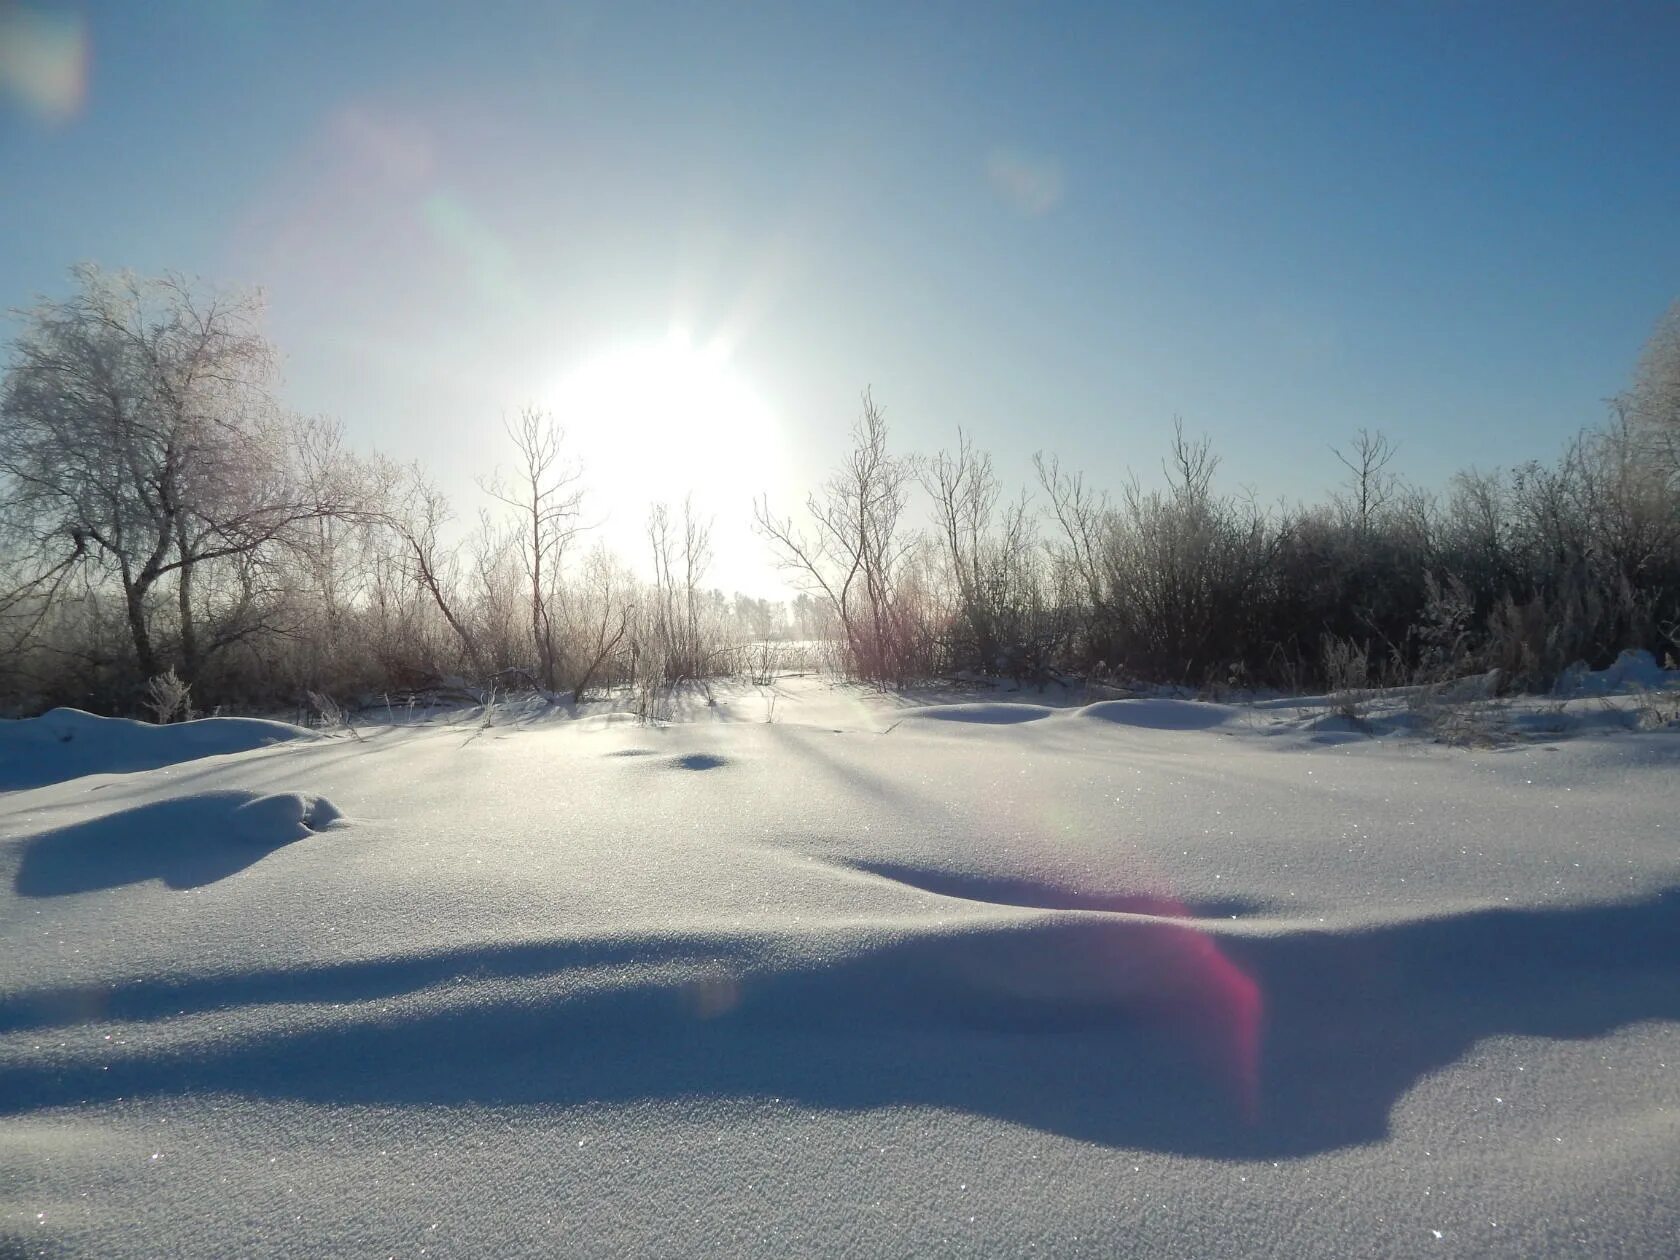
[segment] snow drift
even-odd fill
[[[0,722],[0,791],[25,789],[88,775],[127,773],[157,769],[193,759],[244,752],[287,741],[319,738],[307,729],[280,722],[248,718],[209,718],[162,726],[127,719],[102,717],[69,708],[56,708],[37,718]]]
[[[381,730],[361,742],[305,740],[93,782],[52,773],[7,797],[1,815],[0,1248],[70,1254],[878,1254],[1245,1255],[1660,1253],[1680,1228],[1680,852],[1675,846],[1677,734],[1662,730],[1470,750],[1393,737],[1328,744],[1273,735],[1263,713],[1175,700],[1115,701],[1080,710],[975,700],[946,712],[785,685],[770,723],[728,700],[689,723],[594,722]]]

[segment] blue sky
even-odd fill
[[[648,492],[676,495],[687,478],[718,518],[721,583],[766,584],[745,524],[757,489],[788,505],[840,454],[860,389],[872,386],[905,450],[937,450],[965,427],[1011,480],[1028,481],[1033,451],[1054,451],[1104,485],[1157,474],[1174,415],[1216,441],[1226,481],[1272,498],[1318,497],[1340,473],[1329,450],[1363,425],[1399,440],[1403,472],[1431,484],[1458,468],[1550,456],[1626,382],[1651,324],[1680,291],[1680,4],[638,5],[229,3],[31,6],[87,40],[85,92],[44,99],[12,70],[0,118],[0,305],[61,292],[78,259],[264,287],[291,406],[341,418],[355,441],[431,464],[468,516],[480,505],[472,478],[502,460],[499,419],[526,402],[564,403],[614,541],[629,546]],[[673,330],[726,356],[728,379],[755,399],[757,420],[737,430],[710,412],[704,442],[681,420],[591,419],[557,381],[626,347],[663,344]]]

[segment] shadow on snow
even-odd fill
[[[291,793],[264,796],[242,791],[211,791],[126,809],[36,835],[22,842],[22,856],[14,881],[15,892],[24,897],[51,897],[106,889],[157,879],[174,890],[205,886],[248,868],[279,847],[307,836],[339,817],[329,803]]]
[[[0,1028],[19,1030],[94,1020],[142,1021],[280,1003],[317,1004],[315,1024],[149,1054],[124,1049],[107,1062],[16,1066],[0,1072],[0,1114],[119,1098],[219,1092],[320,1103],[570,1105],[656,1099],[775,1098],[833,1110],[915,1105],[966,1111],[1106,1145],[1227,1158],[1301,1156],[1384,1138],[1393,1105],[1421,1079],[1493,1035],[1587,1038],[1642,1020],[1680,1020],[1680,890],[1637,903],[1556,910],[1490,910],[1357,932],[1301,931],[1254,937],[1211,936],[1172,920],[1067,913],[879,941],[860,936],[850,955],[821,966],[768,963],[769,937],[653,937],[463,949],[422,957],[19,995],[0,1000]],[[1194,960],[1213,949],[1254,980],[1264,1007],[1251,1112],[1245,1107],[1220,1002],[1196,987],[1206,977]],[[640,970],[590,973],[628,963]]]

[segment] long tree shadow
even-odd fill
[[[1635,904],[1556,910],[1491,910],[1355,933],[1316,931],[1214,938],[1178,922],[1120,915],[1053,914],[904,937],[824,965],[774,967],[718,942],[676,940],[667,972],[581,991],[563,985],[569,969],[647,955],[650,942],[546,947],[552,956],[492,950],[247,978],[182,984],[110,1002],[133,1019],[266,1001],[319,1002],[312,1027],[278,1030],[257,1012],[248,1038],[64,1065],[24,1065],[0,1073],[0,1113],[105,1099],[214,1092],[334,1103],[560,1105],[680,1098],[776,1098],[834,1110],[916,1105],[971,1112],[1103,1144],[1212,1157],[1294,1157],[1382,1139],[1394,1104],[1423,1076],[1458,1059],[1479,1039],[1506,1034],[1584,1038],[1642,1020],[1680,1020],[1680,895],[1673,891]],[[1250,977],[1264,1011],[1251,1084],[1244,1079],[1242,992],[1208,951]],[[411,1000],[376,1008],[370,999],[406,990],[428,986]],[[457,990],[435,983],[446,971],[477,979]],[[40,1022],[42,1009],[10,1006],[15,1021]],[[333,1012],[325,1004],[359,995],[369,1004]]]

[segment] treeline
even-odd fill
[[[115,713],[369,701],[457,683],[578,698],[617,689],[645,714],[683,680],[775,672],[778,641],[826,640],[849,675],[890,686],[960,672],[1041,680],[1071,674],[1193,684],[1295,688],[1440,679],[1497,668],[1504,688],[1542,687],[1577,658],[1601,665],[1627,646],[1680,655],[1680,306],[1656,330],[1633,387],[1554,463],[1459,476],[1443,494],[1407,486],[1388,471],[1395,449],[1383,435],[1361,432],[1342,454],[1347,483],[1318,507],[1273,507],[1219,489],[1215,452],[1177,430],[1160,490],[1133,482],[1111,497],[1056,460],[1039,458],[1031,490],[1010,498],[989,457],[966,441],[931,459],[892,452],[883,414],[867,394],[847,460],[794,516],[755,504],[758,529],[805,593],[786,604],[725,596],[708,586],[710,527],[687,505],[653,507],[639,565],[590,540],[582,476],[551,417],[530,409],[507,426],[512,465],[483,486],[493,506],[467,531],[422,469],[349,450],[336,424],[289,415],[276,401],[274,360],[253,299],[80,267],[72,296],[25,311],[0,387],[0,709],[20,714],[61,703]]]
[[[1458,474],[1443,494],[1407,485],[1389,471],[1396,447],[1383,435],[1362,431],[1339,456],[1348,478],[1323,505],[1275,507],[1218,489],[1216,453],[1176,427],[1161,489],[1146,490],[1135,479],[1113,498],[1054,459],[1038,458],[1033,492],[1009,499],[989,457],[966,442],[929,460],[891,453],[882,412],[866,393],[850,456],[796,517],[757,504],[759,530],[834,612],[850,671],[888,685],[960,670],[1042,679],[1063,672],[1209,687],[1272,686],[1292,691],[1434,682],[1492,670],[1502,690],[1546,688],[1575,660],[1601,667],[1629,647],[1680,658],[1680,310],[1678,303],[1657,326],[1631,389],[1612,401],[1608,422],[1579,435],[1554,463]],[[931,526],[914,527],[909,512],[918,495],[931,506]]]
[[[708,585],[710,526],[687,505],[654,507],[646,527],[651,576],[589,539],[581,470],[567,458],[560,428],[543,412],[529,409],[507,426],[512,465],[482,484],[492,504],[471,529],[455,527],[450,503],[421,468],[351,451],[336,424],[289,414],[276,400],[274,350],[262,335],[256,299],[210,293],[178,278],[150,279],[80,267],[73,295],[26,310],[0,386],[0,710],[21,714],[64,703],[99,711],[182,715],[190,708],[291,706],[316,698],[357,702],[461,684],[482,691],[537,688],[564,699],[630,686],[644,707],[680,680],[766,668],[773,656],[752,644],[829,635],[827,614],[809,597],[783,603],[726,595]]]

